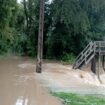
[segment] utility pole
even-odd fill
[[[39,22],[39,27],[38,40],[38,45],[37,58],[36,67],[36,71],[37,73],[41,73],[42,71],[42,65],[43,51],[43,36],[44,22],[44,2],[45,4],[44,0],[40,0],[40,9]]]

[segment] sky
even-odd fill
[[[19,4],[22,0],[17,0]]]

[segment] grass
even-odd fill
[[[62,100],[63,100],[64,105],[105,105],[105,98],[100,97],[96,96],[88,95],[79,95],[68,93],[54,93],[54,95],[58,97]]]

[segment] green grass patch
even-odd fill
[[[93,95],[80,95],[68,93],[54,93],[54,95],[58,97],[63,101],[64,105],[105,105],[105,98],[100,97]]]

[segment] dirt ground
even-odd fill
[[[105,95],[105,91],[103,91],[105,88],[105,84],[104,86],[105,80],[105,75],[103,74],[102,73],[101,78],[103,82],[103,84],[101,84],[97,78],[97,76],[87,70],[88,68],[84,71],[77,70],[73,70],[71,65],[63,65],[59,63],[53,62],[45,62],[43,65],[43,70],[42,74],[39,74],[35,73],[35,61],[28,58],[11,57],[7,57],[5,58],[0,58],[0,105],[60,105],[62,104],[59,99],[58,99],[50,94],[51,90],[53,92],[68,92],[86,94],[96,94]]]

